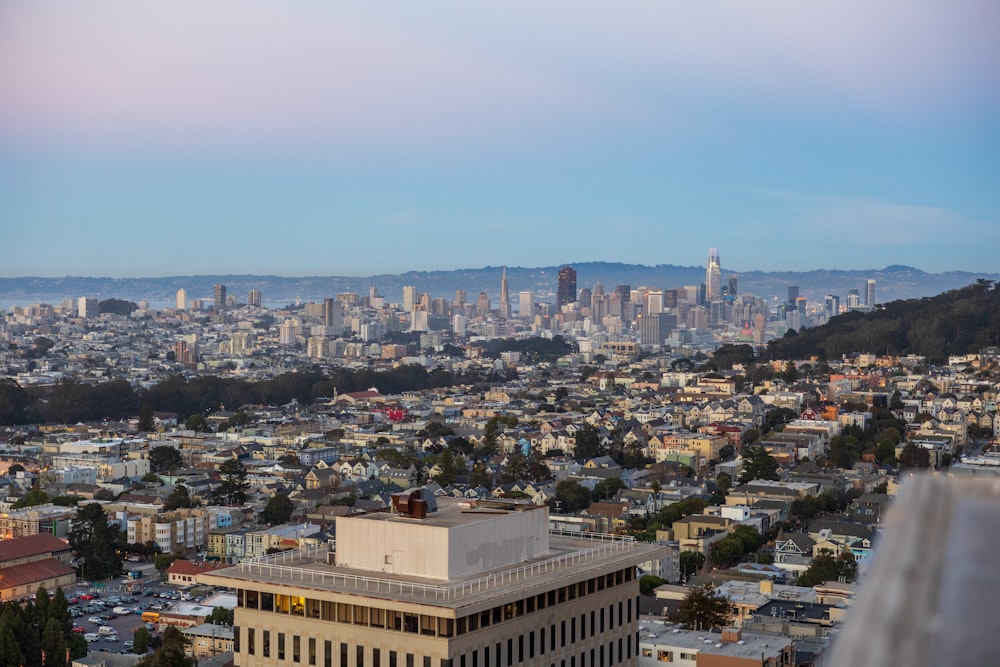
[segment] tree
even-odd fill
[[[21,667],[28,664],[17,636],[15,632],[13,623],[9,623],[0,621],[0,667]]]
[[[286,523],[290,518],[294,510],[294,505],[286,493],[279,493],[270,498],[261,514],[262,520],[271,525],[276,525]]]
[[[149,649],[150,641],[152,636],[149,630],[144,626],[139,626],[135,631],[133,637],[133,643],[132,652],[135,654],[144,655]]]
[[[493,476],[489,469],[482,463],[475,463],[472,469],[470,478],[470,482],[473,487],[483,487],[488,488],[492,486],[493,482]]]
[[[81,561],[79,569],[81,577],[90,580],[99,580],[120,576],[122,572],[122,561],[117,552],[117,545],[119,538],[119,532],[111,527],[101,505],[94,503],[88,503],[77,510],[69,536],[69,543]]]
[[[676,613],[671,616],[672,620],[687,629],[696,630],[711,630],[726,627],[730,621],[730,605],[728,599],[717,592],[709,583],[699,588],[692,589],[681,602]]]
[[[180,557],[176,554],[162,553],[157,553],[154,558],[154,565],[157,570],[162,573],[166,573],[172,563]]]
[[[876,461],[880,464],[890,464],[896,462],[895,444],[888,441],[882,441],[877,444],[875,448],[875,455]]]
[[[705,562],[705,557],[702,553],[697,551],[686,550],[680,552],[679,559],[680,576],[685,579],[690,576],[695,575]]]
[[[42,637],[42,649],[44,653],[44,663],[45,667],[66,667],[66,650],[67,646],[66,639],[63,628],[57,619],[51,617],[45,622]]]
[[[204,415],[200,413],[196,413],[189,416],[185,421],[185,429],[192,431],[210,433],[212,430]]]
[[[190,496],[188,488],[182,484],[177,484],[167,498],[164,504],[164,511],[171,511],[180,508],[190,508],[192,505],[192,500]]]
[[[451,485],[454,481],[459,471],[455,458],[450,449],[445,449],[441,454],[438,460],[437,464],[440,471],[435,477],[435,481],[443,487]]]
[[[849,435],[839,435],[834,437],[830,440],[829,447],[829,459],[835,467],[842,469],[851,469],[856,461],[860,459],[862,444],[856,437]]]
[[[654,575],[643,575],[640,579],[640,594],[648,596],[654,594],[654,589],[668,582],[666,580]]]
[[[140,409],[137,426],[137,430],[140,432],[146,433],[154,431],[156,427],[155,426],[154,414],[152,406],[148,401],[144,401]]]
[[[160,645],[153,654],[146,657],[138,662],[136,667],[194,667],[194,658],[185,655],[185,647],[187,642],[184,636],[176,626],[168,626],[162,633]]]
[[[849,583],[853,580],[856,573],[857,563],[852,555],[846,552],[836,558],[828,553],[822,553],[814,557],[812,565],[799,576],[796,582],[798,586],[811,587],[827,581],[841,581]]]
[[[497,437],[507,428],[516,428],[518,421],[517,417],[505,415],[496,415],[488,420],[484,428],[483,448],[483,453],[487,454],[491,454],[496,451],[497,443]]]
[[[228,505],[241,505],[245,503],[247,496],[246,492],[250,485],[246,481],[247,472],[243,463],[239,459],[233,458],[224,462],[219,468],[221,482],[215,493],[216,500],[221,501]]]
[[[780,479],[778,472],[779,467],[777,462],[766,449],[760,446],[746,448],[743,459],[743,470],[739,476],[739,483],[745,483],[757,479],[776,481]]]
[[[899,464],[901,469],[917,468],[924,469],[930,467],[930,455],[928,449],[909,443],[903,447],[899,455]]]
[[[605,500],[613,498],[625,486],[621,479],[617,477],[609,477],[602,480],[596,484],[593,493],[594,498]]]
[[[586,424],[575,433],[575,439],[574,456],[577,460],[581,460],[593,458],[599,456],[600,440],[600,435],[598,430],[592,425]]]
[[[716,482],[719,488],[722,493],[728,493],[732,486],[732,476],[727,472],[722,472],[717,475]]]
[[[278,462],[284,466],[296,466],[300,465],[300,460],[298,456],[292,453],[288,453],[279,458]]]
[[[10,506],[13,509],[18,509],[46,504],[50,501],[49,496],[42,491],[36,483],[24,496]]]
[[[499,478],[500,483],[510,483],[527,479],[529,474],[529,464],[520,447],[515,445],[512,451],[507,457],[506,464],[500,473]]]
[[[24,466],[18,463],[14,463],[8,468],[7,475],[14,475],[18,472],[22,472],[25,470]]]
[[[591,493],[586,487],[572,480],[564,480],[556,484],[556,499],[561,502],[561,512],[570,513],[584,509],[590,505],[591,501]]]
[[[206,620],[206,622],[217,625],[232,625],[234,617],[234,610],[216,606]]]
[[[536,482],[541,482],[552,479],[552,473],[545,461],[544,457],[540,450],[533,448],[528,458],[528,476],[531,481]]]
[[[166,472],[175,467],[181,465],[182,461],[180,453],[175,447],[169,445],[153,446],[149,452],[150,464],[152,469],[159,472]]]

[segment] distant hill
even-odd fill
[[[897,355],[914,354],[926,356],[929,362],[943,362],[951,355],[975,353],[984,347],[1000,345],[1000,287],[990,281],[981,280],[974,284],[929,298],[891,301],[872,313],[853,312],[834,317],[825,325],[809,329],[772,341],[768,346],[767,356],[772,359],[800,359],[816,355],[825,359],[840,358],[843,353],[862,352]]]
[[[414,285],[419,292],[452,300],[457,289],[466,289],[468,299],[473,301],[482,290],[496,303],[499,297],[501,266],[489,267],[443,271],[416,271],[360,277],[327,276],[287,277],[268,275],[212,275],[147,278],[66,277],[58,278],[21,277],[0,279],[0,307],[37,302],[60,303],[63,299],[89,296],[104,299],[147,300],[156,308],[173,306],[175,292],[183,287],[190,298],[212,298],[214,283],[226,284],[229,293],[244,301],[250,289],[260,290],[265,304],[272,307],[292,303],[297,298],[312,302],[342,292],[367,293],[372,285],[391,302],[400,302],[403,285]],[[846,297],[848,289],[857,288],[864,299],[864,282],[871,277],[877,280],[877,300],[881,302],[934,295],[970,284],[979,279],[1000,280],[1000,273],[980,274],[960,271],[932,274],[904,265],[866,271],[818,270],[803,272],[746,271],[738,274],[740,292],[783,301],[790,285],[799,286],[801,296],[819,302],[828,293]],[[620,284],[657,287],[667,289],[703,283],[705,279],[705,267],[668,265],[650,266],[620,263],[586,262],[574,264],[578,274],[578,287],[591,287],[598,281],[609,290]],[[518,291],[531,290],[537,301],[554,301],[558,266],[532,268],[508,266],[508,281],[511,301],[516,304]],[[733,272],[724,267],[723,276]]]

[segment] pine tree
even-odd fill
[[[26,660],[15,632],[13,624],[9,624],[0,620],[0,667],[20,667],[28,663]]]
[[[65,636],[59,621],[54,618],[50,618],[45,625],[42,637],[42,649],[44,653],[44,667],[66,667],[66,650],[67,646]]]

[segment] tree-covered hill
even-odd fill
[[[914,354],[926,356],[930,363],[946,362],[948,356],[978,352],[983,347],[1000,344],[1000,286],[990,281],[980,279],[977,283],[932,297],[889,302],[870,313],[854,312],[846,313],[833,318],[825,325],[792,333],[769,343],[766,356],[772,359],[806,358],[816,356],[825,359],[840,358],[844,353],[859,352],[899,355]]]

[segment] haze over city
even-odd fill
[[[466,5],[435,3],[304,3],[294,6],[226,1],[211,3],[7,3],[0,11],[0,219],[5,254],[0,276],[158,276],[191,274],[360,275],[495,265],[544,266],[589,260],[700,265],[708,247],[723,247],[726,270],[870,269],[905,263],[927,271],[995,271],[999,232],[1000,7],[990,1],[862,3],[633,3],[613,10],[596,3]]]

